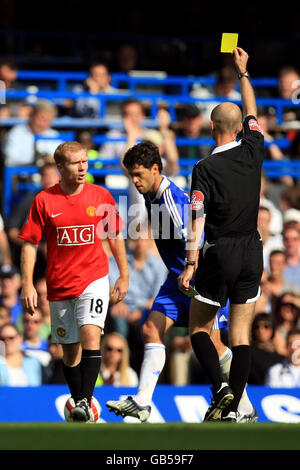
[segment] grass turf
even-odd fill
[[[191,424],[185,423],[143,424],[110,423],[100,424],[63,423],[0,423],[0,450],[7,450],[144,450],[296,450],[300,450],[300,429],[298,424],[252,423],[254,424],[212,423]]]

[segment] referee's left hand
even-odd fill
[[[190,282],[194,274],[194,266],[188,265],[187,265],[182,272],[178,277],[177,279],[178,285],[178,287],[184,290],[188,291],[190,287]]]

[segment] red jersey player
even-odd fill
[[[61,343],[63,348],[64,374],[76,406],[73,411],[73,420],[88,421],[90,416],[90,403],[100,366],[100,340],[104,325],[109,301],[108,260],[102,246],[103,237],[107,238],[121,274],[116,282],[112,294],[116,301],[122,300],[127,293],[129,278],[125,246],[121,231],[124,226],[118,214],[115,202],[109,191],[104,188],[85,182],[88,165],[87,150],[78,142],[65,142],[56,149],[54,156],[61,178],[59,183],[37,195],[32,203],[27,221],[22,228],[19,237],[24,240],[21,257],[22,290],[21,295],[24,310],[33,315],[37,304],[37,295],[33,283],[33,275],[39,241],[44,238],[47,244],[47,290],[51,314],[51,333],[53,342]]]

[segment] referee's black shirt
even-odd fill
[[[196,164],[193,170],[191,189],[191,201],[192,217],[196,217],[206,215],[205,228],[205,239],[210,242],[225,236],[245,235],[257,231],[257,220],[260,197],[261,169],[264,156],[264,140],[263,133],[254,116],[246,116],[243,125],[243,138],[238,142],[234,142],[215,148],[212,154]]]

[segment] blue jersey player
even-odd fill
[[[178,289],[177,279],[183,268],[185,263],[187,224],[189,205],[189,196],[181,189],[162,174],[162,163],[157,147],[149,142],[141,142],[127,151],[123,159],[123,163],[139,193],[143,194],[153,237],[160,255],[169,271],[166,280],[160,289],[154,301],[150,315],[142,320],[142,335],[145,347],[144,352],[144,358],[141,368],[138,392],[134,399],[130,397],[124,400],[116,401],[108,401],[106,404],[109,410],[121,415],[135,417],[144,422],[149,418],[151,410],[150,405],[155,387],[166,360],[166,354],[164,342],[164,335],[173,325],[188,326],[190,301],[189,297]],[[223,308],[217,315],[211,336],[219,355],[221,367],[225,374],[229,374],[231,351],[222,343],[219,328],[227,324],[227,309]],[[245,415],[252,413],[252,405],[248,402],[248,410],[242,413],[245,421]]]

